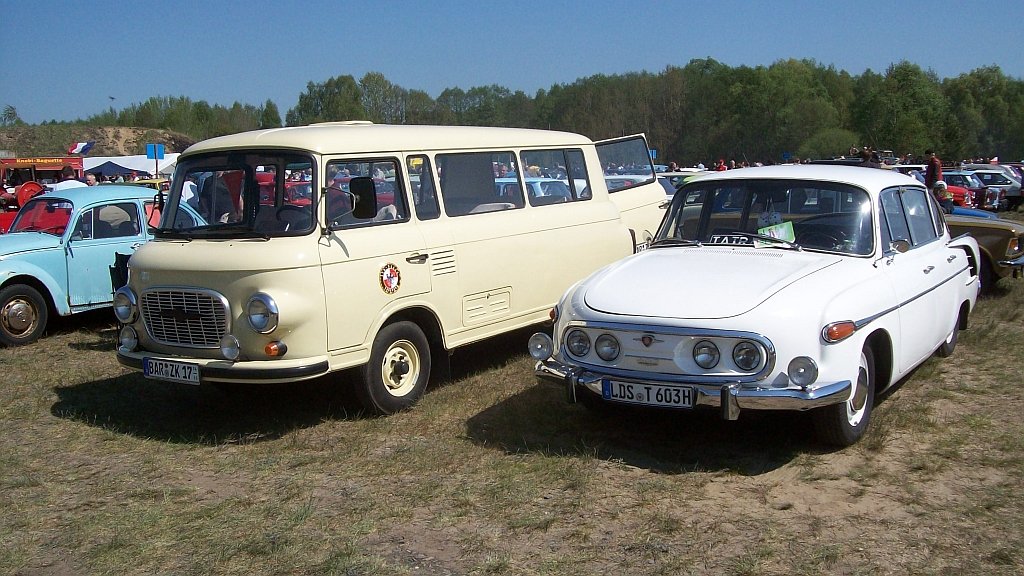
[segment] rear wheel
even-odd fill
[[[955,324],[950,334],[946,338],[946,339],[939,347],[935,353],[940,357],[945,358],[951,356],[953,353],[957,344],[961,318],[959,314],[958,315]]]
[[[45,300],[37,290],[27,285],[15,284],[0,290],[0,343],[9,346],[17,346],[29,344],[39,339],[45,330],[48,318],[48,311]]]
[[[819,436],[825,443],[841,446],[849,446],[857,442],[863,435],[868,425],[873,406],[875,382],[874,360],[872,350],[866,345],[861,352],[857,374],[850,397],[844,402],[816,410],[813,414],[814,423]]]
[[[429,344],[423,332],[416,324],[406,321],[400,321],[385,326],[377,335],[372,346],[370,360],[361,370],[361,383],[356,388],[357,396],[365,408],[378,414],[391,414],[410,407],[422,396],[429,379],[431,364]]]

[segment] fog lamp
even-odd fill
[[[125,326],[121,328],[118,337],[118,350],[122,352],[131,352],[135,351],[138,345],[138,339],[136,331],[131,326]]]
[[[818,375],[818,370],[816,364],[811,358],[804,356],[800,356],[795,358],[789,363],[787,371],[791,381],[798,386],[805,387],[815,382]]]
[[[545,360],[551,357],[553,353],[553,343],[550,337],[543,333],[535,333],[530,338],[528,344],[529,352],[532,357],[537,360]]]
[[[220,339],[220,350],[223,357],[228,360],[233,361],[237,360],[240,354],[240,346],[238,340],[233,335],[227,334]]]

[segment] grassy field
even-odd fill
[[[722,422],[715,413],[643,412],[601,417],[565,403],[559,386],[536,383],[525,349],[528,331],[457,351],[451,381],[432,388],[415,410],[385,418],[361,417],[342,379],[262,389],[249,393],[159,384],[120,368],[113,356],[114,326],[107,311],[65,321],[44,340],[26,348],[0,350],[0,573],[34,575],[121,574],[883,574],[1024,574],[1024,380],[1021,369],[1023,280],[1008,279],[978,305],[952,359],[931,359],[879,403],[866,439],[852,448],[834,452],[815,443],[806,415],[744,413],[739,422]]]

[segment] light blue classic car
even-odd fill
[[[104,185],[91,187],[80,187],[46,193],[35,197],[21,208],[8,233],[0,236],[0,345],[15,346],[31,343],[42,336],[52,315],[64,316],[112,305],[112,268],[116,254],[130,255],[140,245],[152,238],[149,227],[156,225],[159,215],[152,188],[130,185]],[[179,213],[178,218],[192,219],[188,227],[205,224],[197,213]]]

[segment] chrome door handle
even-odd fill
[[[421,264],[427,261],[429,254],[415,254],[406,258],[406,261],[410,263]]]
[[[955,254],[947,257],[947,262],[949,263],[953,262],[956,258],[957,257]]]
[[[934,266],[928,266],[922,271],[926,274],[930,273],[934,268]]]

